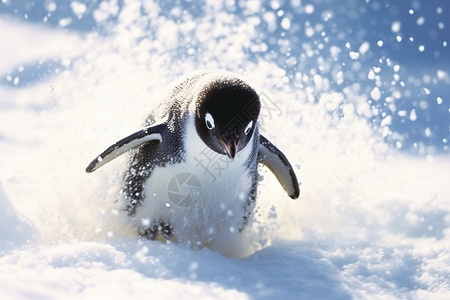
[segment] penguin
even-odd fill
[[[298,198],[300,193],[297,177],[289,161],[281,151],[259,132],[258,122],[261,106],[259,95],[246,81],[236,74],[224,71],[202,71],[186,77],[175,84],[167,98],[148,116],[142,129],[120,140],[106,149],[87,166],[86,172],[91,173],[117,157],[127,152],[131,152],[127,169],[124,174],[121,195],[123,206],[132,225],[140,236],[153,240],[162,238],[166,240],[201,246],[213,243],[215,239],[228,235],[237,235],[245,228],[254,209],[259,178],[258,171],[258,164],[262,164],[272,171],[283,188],[292,199]]]

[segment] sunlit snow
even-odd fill
[[[448,144],[450,139],[450,56],[447,49],[450,13],[446,0],[389,2],[367,1],[205,1],[170,2],[166,1],[18,1],[2,0],[0,7],[0,167],[0,299],[182,299],[445,299],[450,292],[450,161]],[[269,171],[262,169],[255,216],[236,259],[208,249],[193,250],[187,245],[139,239],[117,201],[127,156],[120,157],[91,175],[83,171],[92,158],[116,140],[140,129],[147,115],[164,98],[173,79],[201,69],[225,69],[246,76],[262,96],[261,129],[289,158],[301,183],[301,197],[291,201]]]

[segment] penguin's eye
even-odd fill
[[[247,136],[248,134],[252,128],[253,122],[254,121],[250,121],[246,127],[244,131]]]
[[[210,115],[212,114],[206,113],[205,118],[205,122],[208,129],[211,130],[215,127],[214,120],[212,116]]]

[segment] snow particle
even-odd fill
[[[395,74],[393,75],[394,81],[399,81],[400,80],[400,76],[397,74]],[[395,83],[392,84],[395,85]]]
[[[14,85],[18,85],[20,80],[19,77],[15,77],[13,81]]]
[[[418,48],[418,49],[420,52],[424,52],[425,50],[425,46],[424,45],[420,45]]]
[[[311,14],[314,13],[314,6],[310,4],[306,5],[304,9],[305,9],[305,13],[307,14]]]
[[[417,115],[415,109],[412,109],[409,116],[410,121],[411,121],[413,122],[417,120]]]
[[[281,23],[281,27],[285,30],[289,30],[291,26],[291,22],[290,19],[285,17],[285,18],[282,19]]]
[[[48,12],[54,12],[56,10],[57,6],[55,2],[49,2],[45,5],[47,6],[45,7]]]
[[[443,99],[442,98],[438,96],[436,99],[437,104],[439,105],[443,103]]]
[[[423,100],[419,102],[419,106],[422,110],[426,110],[428,107],[428,102]]]
[[[263,19],[266,23],[267,25],[267,29],[269,32],[273,32],[275,31],[277,27],[276,22],[276,15],[272,12],[267,12],[263,14]]]
[[[314,34],[314,29],[311,27],[307,27],[305,30],[305,35],[308,37],[312,37]]]
[[[65,27],[71,24],[72,23],[72,19],[70,17],[68,18],[63,18],[59,20],[58,25],[61,27]]]
[[[360,46],[359,51],[360,53],[364,55],[369,49],[370,48],[370,44],[367,42],[365,42]]]
[[[239,200],[242,201],[246,201],[247,197],[246,199],[246,193],[242,192],[240,192],[239,195]]]
[[[380,124],[381,127],[383,127],[391,125],[392,121],[392,116],[388,115],[389,116],[385,116],[382,120]]]
[[[83,15],[86,11],[86,5],[83,3],[77,1],[73,1],[70,5],[73,12],[80,20],[83,16]]]
[[[414,10],[412,9],[410,9],[409,12],[410,15],[413,15],[414,14]]]
[[[419,26],[421,26],[425,23],[425,19],[422,15],[422,17],[420,17],[416,20],[416,24]]]
[[[350,58],[353,60],[357,60],[359,57],[360,53],[358,52],[351,51],[349,54]]]
[[[344,73],[342,71],[338,71],[336,74],[335,79],[337,84],[342,84],[344,80]]]
[[[378,87],[374,87],[372,91],[370,93],[371,98],[375,100],[376,101],[378,101],[381,97],[381,93],[379,88]]]
[[[341,50],[340,48],[335,46],[331,46],[330,49],[330,53],[331,57],[335,58],[335,60],[338,56]]]
[[[111,16],[115,16],[118,14],[119,10],[119,6],[117,1],[109,1],[111,2],[106,1],[102,1],[100,4],[98,9],[94,11],[93,16],[96,22],[100,23],[104,21],[110,17]],[[127,19],[128,18],[130,17],[129,15],[125,15]]]
[[[397,21],[396,21],[392,23],[391,27],[391,31],[394,33],[398,33],[400,31],[401,27],[401,22]]]
[[[382,47],[384,43],[383,42],[382,40],[379,40],[377,43],[378,46],[381,47]]]
[[[190,272],[193,272],[197,270],[198,268],[198,264],[197,262],[193,262],[191,263],[189,268]]]
[[[281,6],[281,5],[279,1],[272,0],[270,3],[271,8],[274,10],[278,10]]]
[[[408,113],[404,110],[400,110],[397,112],[398,116],[403,117],[405,117],[407,114]]]
[[[427,84],[430,84],[432,80],[432,77],[429,75],[427,74],[422,77],[422,81]]]
[[[333,12],[329,10],[327,10],[322,13],[322,18],[325,22],[328,21],[333,18]]]
[[[396,37],[397,42],[399,42],[399,44],[402,40],[402,37],[399,35],[397,36]]]

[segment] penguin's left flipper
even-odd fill
[[[298,181],[294,171],[291,165],[285,155],[266,138],[260,134],[260,142],[258,148],[258,161],[268,167],[274,174],[282,186],[288,194],[292,199],[298,199],[300,192]]]
[[[146,143],[153,141],[159,142],[158,144],[162,142],[163,133],[167,128],[165,124],[161,124],[155,126],[149,127],[136,132],[127,137],[125,137],[109,147],[90,163],[86,169],[86,173],[91,173],[110,161],[128,151],[139,147]]]

